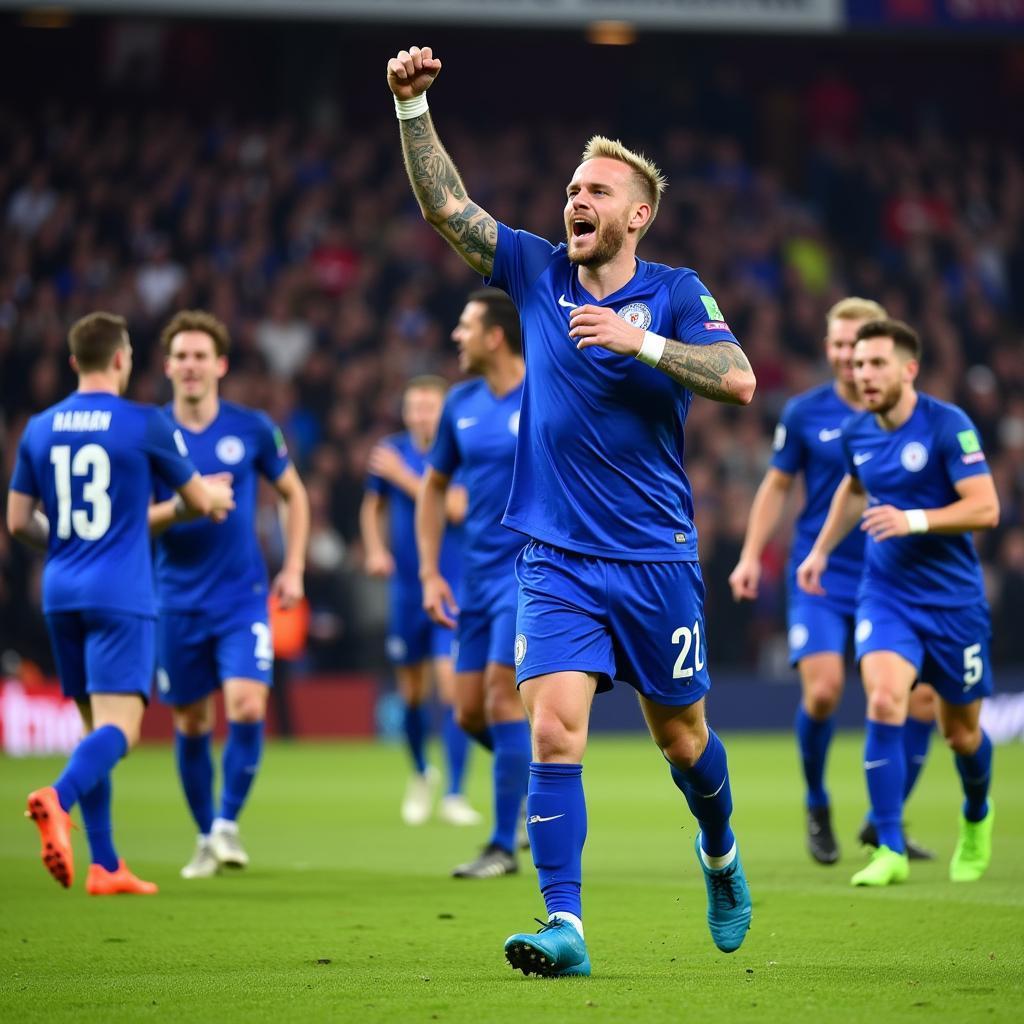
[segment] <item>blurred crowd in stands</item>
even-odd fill
[[[156,339],[162,324],[180,307],[209,308],[229,325],[234,343],[224,397],[266,409],[283,428],[311,496],[313,524],[307,584],[313,611],[309,665],[318,668],[378,667],[383,657],[380,587],[362,577],[357,518],[368,452],[379,437],[399,428],[399,395],[405,378],[425,372],[459,376],[449,335],[475,278],[421,220],[408,188],[381,72],[380,119],[357,130],[346,126],[343,98],[316,107],[316,116],[258,117],[161,109],[158,113],[67,101],[31,111],[0,111],[0,461],[4,489],[25,419],[73,388],[64,341],[70,321],[93,309],[126,315],[136,353],[131,398],[158,403],[168,398]],[[565,184],[591,131],[615,130],[659,161],[671,183],[656,223],[640,248],[645,259],[695,267],[714,294],[758,374],[754,406],[739,410],[697,399],[689,417],[686,445],[709,595],[709,639],[716,665],[776,672],[782,663],[785,533],[768,549],[762,597],[754,606],[734,606],[725,581],[738,555],[751,498],[767,464],[774,421],[787,398],[826,377],[821,348],[825,309],[847,293],[874,298],[919,329],[926,345],[921,389],[964,406],[980,428],[1002,502],[1002,525],[980,540],[994,612],[996,661],[1024,665],[1024,200],[1022,150],[924,114],[896,132],[844,77],[826,74],[786,98],[753,103],[739,75],[725,70],[702,86],[697,118],[646,118],[632,135],[628,122],[528,111],[483,121],[461,114],[456,95],[436,104],[435,120],[475,200],[501,221],[559,240]],[[49,664],[39,602],[38,563],[0,530],[0,647]],[[280,551],[269,504],[264,538],[271,563]]]

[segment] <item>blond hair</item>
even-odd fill
[[[643,236],[657,214],[661,197],[667,185],[667,180],[659,168],[641,153],[635,152],[627,148],[618,140],[613,140],[600,135],[595,135],[588,142],[582,154],[582,163],[597,158],[610,158],[624,163],[631,168],[638,183],[644,199],[651,207],[651,215],[647,223],[639,233],[639,237]]]
[[[876,301],[855,296],[851,296],[843,299],[834,304],[826,314],[826,325],[830,325],[833,320],[858,320],[871,321],[887,319],[888,315],[885,309]]]

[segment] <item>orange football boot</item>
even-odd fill
[[[27,798],[26,816],[32,819],[39,829],[41,840],[41,857],[46,868],[58,883],[67,889],[72,885],[74,874],[73,853],[69,830],[73,827],[70,817],[61,806],[55,789],[51,786],[32,791]]]
[[[111,872],[95,862],[90,865],[86,882],[86,892],[91,895],[135,894],[145,895],[156,894],[159,887],[154,883],[139,879],[127,867],[124,860],[120,858],[117,870]]]

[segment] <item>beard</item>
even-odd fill
[[[898,382],[888,388],[883,390],[881,394],[873,405],[866,405],[871,412],[876,415],[885,415],[894,408],[902,396],[903,391],[903,387],[902,383]]]
[[[569,242],[570,262],[577,266],[594,267],[601,266],[612,261],[621,250],[625,242],[626,233],[624,224],[608,223],[597,229],[597,238],[592,250],[587,255],[575,256],[571,255],[571,242],[574,237],[570,228],[567,233]]]

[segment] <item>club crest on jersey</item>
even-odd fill
[[[652,313],[649,307],[643,302],[632,302],[622,307],[616,314],[629,325],[645,331],[649,328],[652,322]]]
[[[515,638],[514,651],[514,660],[516,667],[521,664],[525,657],[527,649],[527,639],[524,634],[519,633]]]
[[[919,472],[928,463],[928,452],[924,445],[917,441],[911,441],[903,447],[900,456],[901,465],[909,472]]]
[[[233,435],[226,435],[217,442],[215,449],[216,456],[223,464],[234,465],[242,461],[245,454],[245,447],[241,439]]]
[[[517,437],[519,432],[520,418],[520,411],[517,410],[511,414],[508,421],[508,429],[513,435]]]

